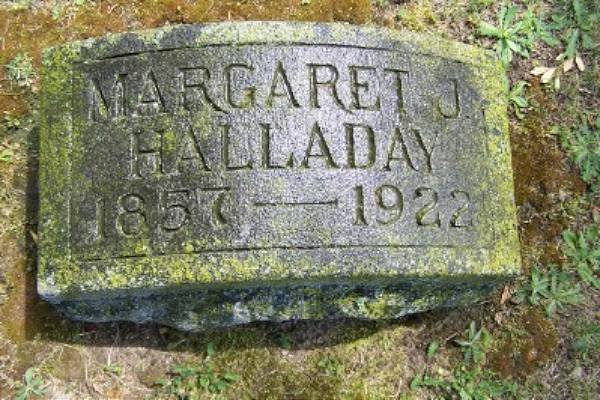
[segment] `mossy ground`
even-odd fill
[[[259,324],[199,334],[188,334],[157,326],[140,326],[126,323],[83,324],[67,321],[37,297],[35,287],[37,208],[37,75],[31,75],[30,86],[21,87],[6,79],[6,70],[0,67],[0,151],[9,149],[10,159],[0,165],[0,398],[11,398],[25,370],[35,366],[49,386],[46,392],[49,398],[135,399],[154,395],[156,382],[178,363],[200,363],[210,342],[217,348],[212,359],[218,371],[233,371],[242,377],[224,395],[228,398],[282,399],[330,399],[429,398],[426,392],[410,392],[408,382],[426,365],[426,347],[434,340],[442,344],[435,361],[436,368],[450,370],[461,357],[460,350],[451,344],[472,320],[480,321],[491,330],[494,341],[486,366],[507,379],[519,381],[523,398],[595,398],[600,391],[597,380],[599,360],[597,351],[584,360],[571,350],[578,333],[592,322],[598,324],[600,301],[597,292],[586,292],[586,302],[569,310],[571,317],[550,320],[535,307],[510,305],[499,292],[482,304],[463,309],[428,313],[393,322],[330,321]],[[471,44],[479,41],[474,32],[478,20],[494,21],[498,5],[486,0],[461,0],[450,2],[434,0],[385,1],[353,0],[238,0],[189,2],[184,0],[121,1],[113,0],[98,2],[0,2],[0,65],[6,65],[20,53],[30,55],[34,72],[39,71],[41,47],[123,30],[160,26],[169,23],[256,19],[334,21],[377,24],[396,28],[430,32]],[[597,52],[586,56],[587,71],[565,75],[560,93],[553,91],[530,78],[531,60],[516,60],[510,70],[511,82],[524,78],[532,82],[529,98],[534,108],[523,120],[511,119],[513,161],[524,267],[561,261],[560,234],[565,228],[590,223],[595,205],[591,205],[584,186],[551,130],[556,126],[573,127],[580,111],[600,111],[600,59]],[[554,61],[558,50],[542,46],[532,58]],[[539,1],[540,9],[551,9],[557,2]]]

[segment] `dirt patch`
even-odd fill
[[[558,136],[552,134],[552,115],[559,112],[555,102],[550,99],[537,79],[530,87],[532,109],[520,125],[514,125],[511,134],[511,145],[515,186],[515,199],[519,208],[520,236],[522,244],[525,273],[534,263],[558,263],[560,259],[560,235],[566,225],[565,221],[548,219],[549,214],[554,212],[568,197],[582,195],[587,189],[586,184],[581,179],[577,170],[572,167],[560,145]]]
[[[504,338],[499,341],[497,349],[491,353],[488,364],[490,368],[504,378],[516,378],[523,379],[530,375],[541,365],[555,356],[558,343],[558,334],[553,324],[538,309],[528,309],[514,316],[512,320],[507,322],[507,332]]]

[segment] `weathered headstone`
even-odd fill
[[[46,53],[42,111],[40,260],[38,286],[41,296],[73,318],[94,321],[117,320],[156,321],[187,329],[244,323],[249,321],[339,317],[390,318],[437,307],[468,303],[520,271],[507,126],[504,70],[483,50],[438,39],[378,29],[337,24],[249,22],[170,27],[160,30],[114,35],[51,49]]]

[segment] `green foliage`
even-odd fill
[[[439,348],[439,342],[434,340],[428,345],[427,352],[427,358],[431,360],[436,353]]]
[[[473,360],[476,363],[480,363],[485,360],[485,353],[489,345],[491,339],[489,333],[484,326],[477,330],[476,323],[472,321],[469,327],[465,332],[465,339],[460,339],[455,341],[458,345],[462,347],[465,362],[468,363]]]
[[[226,391],[229,387],[240,379],[240,376],[231,372],[217,372],[209,359],[215,354],[214,344],[209,343],[207,347],[207,356],[205,361],[199,365],[179,365],[173,368],[167,379],[161,379],[157,383],[160,387],[160,395],[181,400],[190,400],[204,398],[206,394],[220,394]]]
[[[552,20],[552,28],[563,32],[561,38],[565,46],[565,50],[559,55],[558,60],[567,60],[574,59],[577,55],[580,49],[590,49],[594,46],[591,34],[597,28],[600,21],[600,12],[591,9],[585,0],[572,0],[567,2],[566,7],[551,16]]]
[[[328,376],[335,377],[340,377],[343,375],[344,371],[343,365],[336,359],[332,357],[327,356],[327,357],[322,358],[318,361],[317,366],[321,372]]]
[[[432,398],[471,400],[486,400],[494,398],[517,398],[517,384],[500,378],[494,373],[482,367],[481,363],[485,360],[485,355],[490,345],[491,337],[488,331],[483,327],[478,330],[475,322],[471,322],[465,333],[465,339],[455,341],[463,348],[464,360],[450,371],[442,368],[432,369],[430,365],[424,371],[413,378],[410,384],[411,391],[417,391],[421,389],[428,389],[428,395],[434,392],[436,396]],[[430,361],[440,345],[437,341],[432,341],[428,347],[427,352],[427,357]]]
[[[0,150],[0,163],[5,162],[5,163],[9,163],[11,161],[14,154],[12,150],[10,149],[4,149]]]
[[[600,353],[600,324],[596,323],[597,324],[587,324],[577,330],[576,334],[577,338],[573,345],[573,349],[580,355],[581,355],[583,359],[587,359],[592,352],[596,354]]]
[[[553,316],[557,310],[561,310],[568,304],[579,304],[583,299],[579,287],[571,282],[567,273],[559,271],[553,266],[548,273],[542,270],[538,267],[534,267],[531,272],[531,279],[524,286],[520,287],[513,298],[513,302],[521,303],[527,300],[531,305],[544,305],[546,312],[549,317]]]
[[[539,35],[536,30],[541,30],[543,26],[532,13],[526,15],[526,19],[516,20],[518,8],[513,5],[503,5],[500,9],[498,16],[498,25],[494,26],[483,21],[479,25],[478,32],[480,35],[496,39],[495,50],[506,69],[509,66],[513,58],[513,52],[527,59]]]
[[[596,288],[600,288],[600,238],[598,226],[590,226],[577,234],[569,230],[563,232],[564,246],[564,252],[568,259],[568,264],[574,268],[584,282]]]
[[[47,387],[44,383],[42,378],[37,374],[34,368],[29,368],[25,373],[23,379],[23,383],[20,389],[16,393],[15,400],[26,400],[32,398],[32,396],[40,397],[44,395]]]
[[[7,77],[15,84],[20,87],[26,87],[30,86],[35,75],[31,57],[24,53],[18,53],[5,67],[7,71]]]
[[[389,5],[389,0],[373,0],[373,4],[377,7],[385,7]]]
[[[573,161],[580,168],[582,179],[591,186],[593,191],[598,191],[600,188],[600,115],[598,115],[594,122],[592,116],[583,116],[581,125],[573,132],[563,130],[561,136],[563,146],[570,155]]]
[[[492,5],[494,2],[494,0],[469,0],[469,10],[473,12],[474,11],[481,11]]]
[[[563,45],[563,50],[556,60],[563,62],[557,66],[549,67],[541,66],[534,68],[530,73],[541,76],[541,82],[545,84],[554,81],[554,85],[557,90],[560,88],[560,78],[561,74],[572,70],[575,65],[580,71],[585,71],[585,65],[581,53],[584,50],[592,49],[594,45],[592,36],[600,22],[600,7],[592,0],[568,0],[563,2],[563,6],[556,9],[556,12],[551,15],[551,23],[548,25],[549,29],[556,31],[559,38],[559,42]]]
[[[292,338],[289,334],[285,333],[280,333],[282,334],[277,335],[275,339],[278,345],[283,349],[289,350],[293,347],[293,342]]]
[[[509,96],[509,100],[513,107],[516,116],[521,120],[524,116],[524,111],[528,110],[530,107],[528,100],[524,96],[524,92],[527,85],[528,87],[528,83],[524,81],[519,81],[510,89]]]
[[[528,38],[528,42],[534,45],[537,40],[540,39],[550,46],[554,47],[560,44],[560,40],[558,39],[552,34],[553,26],[545,22],[545,17],[536,11],[535,7],[532,3],[523,15],[522,21],[523,27],[523,31]]]
[[[486,400],[494,398],[518,398],[517,391],[518,387],[516,383],[500,379],[497,375],[490,371],[478,368],[474,369],[470,369],[463,365],[456,367],[450,376],[442,376],[436,377],[426,374],[419,374],[412,380],[410,386],[411,390],[415,391],[422,388],[426,388],[434,390],[442,398],[458,398],[462,400]]]

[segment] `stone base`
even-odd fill
[[[326,319],[347,318],[370,319],[391,319],[436,308],[460,306],[472,303],[500,284],[503,280],[466,276],[462,278],[419,278],[388,286],[370,285],[345,285],[327,284],[308,286],[249,287],[241,289],[206,290],[190,289],[137,296],[132,293],[123,293],[122,297],[107,299],[93,299],[58,303],[57,307],[70,318],[91,322],[104,322],[123,320],[139,323],[159,323],[187,331],[195,331],[244,324],[256,321],[282,321],[302,319]]]

